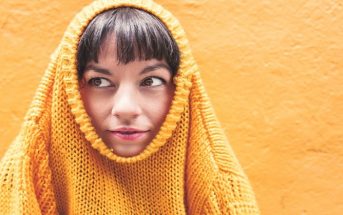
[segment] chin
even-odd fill
[[[137,147],[131,148],[123,147],[117,148],[119,147],[113,147],[113,153],[114,153],[119,156],[122,157],[133,157],[138,155],[144,151],[145,147]]]

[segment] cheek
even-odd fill
[[[154,124],[156,124],[161,125],[169,111],[171,104],[174,92],[173,89],[171,89],[158,93],[153,96],[149,96],[149,99],[145,98],[143,101],[145,108],[146,112],[152,122],[153,120]]]
[[[106,117],[106,104],[102,98],[87,90],[82,90],[81,93],[81,97],[84,104],[85,109],[91,120],[93,125],[97,128],[100,124],[100,122],[103,122]]]

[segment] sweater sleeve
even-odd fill
[[[0,163],[0,210],[2,214],[24,214],[25,212],[28,214],[41,214],[39,209],[39,205],[34,191],[32,171],[29,170],[35,167],[30,167],[31,160],[23,150],[21,146],[22,139],[19,135],[14,142],[10,146]]]
[[[31,122],[26,122],[20,133],[15,140],[10,146],[0,162],[0,208],[1,214],[9,214],[13,215],[20,214],[55,214],[56,210],[51,182],[51,175],[48,163],[47,138],[46,132],[44,132]]]
[[[245,176],[236,175],[227,173],[220,173],[217,178],[213,182],[210,194],[204,206],[203,210],[203,214],[208,214],[215,215],[219,214],[232,215],[256,215],[260,214],[255,198],[253,191]]]

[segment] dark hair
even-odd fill
[[[142,60],[156,59],[161,60],[165,60],[169,66],[173,75],[175,75],[178,69],[180,60],[179,49],[175,41],[166,27],[157,17],[147,12],[135,8],[127,7],[122,7],[106,11],[96,16],[89,24],[82,35],[78,46],[77,61],[78,76],[81,80],[86,64],[93,59],[97,63],[101,46],[108,36],[112,36],[115,38],[117,50],[117,59],[119,63],[126,64],[137,59]]]

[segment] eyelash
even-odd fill
[[[165,84],[167,82],[165,80],[159,77],[154,76],[150,76],[144,79],[143,80],[141,83],[141,85],[148,80],[157,79],[162,82],[160,83],[162,84],[155,86],[143,86],[146,87],[157,87]]]
[[[113,85],[108,79],[101,77],[95,77],[90,79],[86,82],[91,86],[93,86],[97,88],[103,88],[112,87]],[[100,87],[102,86],[98,86],[95,84],[95,80],[96,82],[97,80],[101,81],[105,81],[109,83],[109,86],[104,86]]]
[[[167,82],[162,78],[154,76],[149,76],[142,80],[140,85],[144,87],[157,87],[165,84]],[[101,77],[93,77],[95,78],[90,78],[87,82],[89,85],[98,88],[102,88],[113,87],[114,85],[112,82],[105,78]],[[145,86],[142,84],[148,80],[152,80],[153,79],[157,79],[162,82],[161,83],[161,84],[156,86],[152,86],[148,85]],[[103,83],[101,83],[98,85],[94,84],[96,83],[94,82],[98,80],[100,81],[104,81],[108,82],[108,86],[99,86]]]

